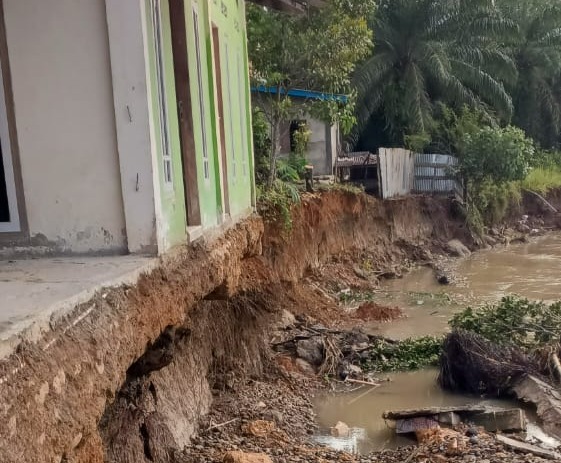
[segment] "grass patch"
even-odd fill
[[[561,169],[557,168],[536,168],[531,170],[525,179],[521,183],[521,188],[527,190],[543,194],[547,194],[551,189],[561,188]]]
[[[430,336],[427,336],[415,339],[407,339],[393,344],[383,340],[379,340],[368,352],[368,357],[362,360],[361,365],[364,371],[382,372],[405,371],[415,370],[431,366],[437,366],[439,361],[439,357],[442,350],[443,339],[439,337]]]

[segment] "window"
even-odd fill
[[[193,5],[193,16],[195,40],[196,66],[197,70],[197,75],[198,95],[201,123],[203,150],[203,170],[205,180],[210,178],[209,158],[208,154],[206,122],[206,113],[204,103],[204,96],[203,85],[204,85],[202,73],[201,52],[199,21],[198,13],[195,5]]]
[[[161,142],[164,182],[170,185],[173,183],[172,169],[171,146],[168,117],[169,111],[166,97],[165,76],[165,71],[162,28],[161,11],[160,0],[151,0],[154,40],[156,67],[156,74],[159,112],[158,117],[159,121]]]
[[[235,143],[234,130],[233,100],[232,96],[230,66],[230,56],[228,44],[228,39],[226,36],[225,41],[225,49],[226,71],[226,76],[227,78],[226,82],[227,90],[228,110],[230,131],[232,166],[232,176],[235,183],[237,175],[237,160]]]
[[[16,188],[10,139],[8,125],[8,115],[4,90],[4,83],[2,65],[0,61],[0,233],[7,232],[20,232],[21,230],[16,193]]]
[[[246,126],[247,122],[246,106],[245,81],[244,74],[242,68],[242,54],[238,52],[237,68],[238,72],[238,91],[240,106],[241,117],[239,118],[240,124],[240,130],[242,141],[243,156],[242,159],[242,172],[244,177],[247,177],[248,173],[248,157],[247,128]]]

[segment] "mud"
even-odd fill
[[[136,286],[118,288],[100,292],[92,301],[76,308],[72,314],[62,320],[36,344],[21,344],[14,355],[0,363],[0,461],[8,463],[35,462],[87,462],[96,463],[105,461],[104,446],[98,423],[126,380],[127,371],[159,337],[166,327],[180,326],[185,323],[189,308],[217,287],[235,288],[241,272],[243,258],[261,254],[262,222],[258,219],[250,219],[229,232],[226,236],[210,244],[181,249],[165,258],[158,269],[140,278]],[[203,394],[198,394],[196,400],[199,407],[198,413],[204,413],[211,400]],[[196,388],[199,380],[196,368],[188,373],[188,387]],[[176,367],[172,365],[159,371],[161,375]]]
[[[332,325],[344,320],[334,295],[343,287],[371,287],[381,278],[397,276],[413,262],[426,262],[445,249],[445,243],[454,237],[474,246],[464,224],[450,216],[450,203],[445,199],[411,197],[385,202],[366,196],[337,191],[318,195],[308,195],[293,211],[293,230],[287,234],[279,224],[264,223],[258,218],[250,218],[216,241],[180,249],[165,258],[157,270],[142,277],[137,285],[100,292],[92,301],[79,307],[65,319],[60,321],[36,344],[21,344],[15,354],[0,363],[0,462],[121,462],[178,461],[178,453],[197,431],[199,419],[207,413],[218,391],[250,390],[244,380],[262,377],[263,357],[267,352],[256,340],[263,339],[266,318],[283,307],[297,314],[309,313]]]

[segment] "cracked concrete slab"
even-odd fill
[[[158,259],[135,256],[112,256],[108,257],[71,257],[0,261],[0,359],[10,355],[18,344],[23,340],[35,341],[49,328],[50,321],[54,317],[63,316],[79,304],[86,302],[98,291],[103,288],[135,283],[140,275],[153,269],[158,264]]]

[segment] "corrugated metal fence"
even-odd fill
[[[413,192],[417,193],[456,194],[462,196],[463,189],[461,184],[454,175],[454,168],[458,163],[458,159],[450,155],[438,154],[416,154],[415,159],[415,178]]]
[[[378,157],[379,167],[379,179],[381,198],[386,199],[406,195],[410,193],[414,187],[415,154],[408,150],[400,148],[380,148]]]

